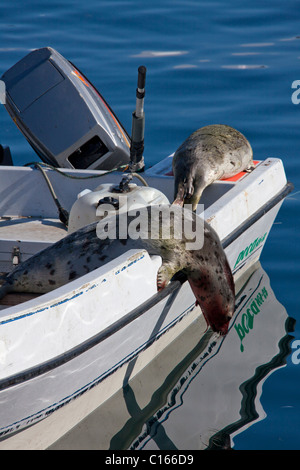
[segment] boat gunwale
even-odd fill
[[[70,361],[103,341],[145,313],[166,297],[178,290],[186,280],[185,278],[183,281],[175,280],[173,281],[161,291],[157,293],[147,300],[141,305],[132,310],[112,324],[92,337],[77,345],[69,350],[42,363],[32,367],[26,370],[0,380],[0,391],[4,390],[30,380],[36,377],[46,373]],[[294,189],[293,183],[287,182],[285,186],[273,197],[253,214],[246,219],[243,223],[222,240],[222,245],[224,249],[234,242],[244,232],[254,223],[256,222],[279,203]],[[147,344],[144,349],[148,347]]]
[[[271,198],[260,208],[245,220],[242,224],[237,227],[228,235],[222,240],[222,245],[224,249],[225,249],[237,239],[243,232],[251,227],[251,226],[272,209],[279,203],[284,200],[289,193],[293,191],[294,187],[293,183],[287,181],[286,185],[276,194]],[[234,273],[243,267],[245,263],[243,263]]]

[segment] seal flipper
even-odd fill
[[[194,192],[194,179],[192,175],[188,175],[187,179],[185,183],[185,199],[189,199],[193,196]]]
[[[175,273],[174,270],[174,266],[168,263],[164,262],[160,268],[158,269],[157,278],[157,287],[158,291],[160,291],[166,287]]]

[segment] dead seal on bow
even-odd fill
[[[202,310],[206,320],[213,330],[223,335],[227,333],[229,322],[233,314],[235,301],[233,277],[226,256],[216,232],[202,219],[193,212],[176,205],[165,205],[156,207],[155,219],[161,220],[163,216],[162,207],[168,210],[172,207],[168,234],[162,232],[166,229],[166,223],[161,223],[156,237],[150,238],[153,233],[153,206],[146,207],[143,212],[144,220],[140,217],[137,224],[136,216],[127,216],[126,222],[128,230],[132,223],[139,225],[139,238],[135,239],[128,237],[124,239],[119,238],[118,224],[121,216],[110,217],[102,220],[102,227],[114,220],[111,227],[117,228],[116,237],[110,237],[109,229],[106,233],[108,238],[100,239],[99,222],[95,222],[74,232],[20,264],[7,276],[0,290],[0,298],[10,292],[26,292],[42,294],[64,285],[105,264],[130,249],[146,249],[150,255],[159,255],[162,259],[162,264],[157,275],[157,290],[163,289],[177,272],[181,271],[186,275],[196,299]],[[187,249],[195,240],[200,227],[203,232],[201,244],[194,249]],[[188,235],[182,230],[184,217],[190,218],[191,230]]]
[[[196,210],[197,205],[205,188],[217,180],[229,178],[239,173],[252,167],[253,163],[253,154],[251,146],[246,137],[237,130],[227,125],[222,125],[216,124],[206,126],[197,130],[188,137],[176,151],[173,158],[173,172],[175,181],[174,198],[176,202],[183,202],[188,204],[192,204],[192,209]]]

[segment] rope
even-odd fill
[[[41,162],[31,162],[24,165],[25,166],[33,166],[38,167],[42,172],[42,166],[43,166],[50,169],[55,171],[65,177],[72,179],[89,179],[98,178],[114,172],[122,170],[124,172],[128,167],[128,165],[122,165],[113,169],[105,171],[104,173],[95,175],[83,176],[75,175],[71,175],[61,171],[57,168],[51,165]],[[137,178],[141,181],[144,186],[148,186],[147,182],[146,181],[140,174],[136,173],[129,173],[133,176]]]
[[[89,179],[98,178],[110,173],[123,169],[124,172],[129,165],[123,165],[117,168],[111,169],[113,170],[108,170],[103,173],[99,175],[80,176],[76,175],[70,175],[66,173],[61,171],[55,167],[51,165],[45,163],[39,162],[31,162],[24,165],[25,166],[33,166],[40,170],[47,184],[51,194],[58,209],[59,214],[59,218],[64,225],[68,227],[69,214],[67,210],[63,208],[59,201],[52,185],[43,167],[50,169],[55,171],[63,176],[73,179]],[[147,182],[142,176],[137,173],[129,173],[133,176],[139,179],[144,185],[144,186],[148,186]]]
[[[98,178],[115,171],[118,171],[127,167],[129,165],[123,165],[119,167],[109,170],[99,175],[80,176],[76,175],[70,175],[66,173],[61,171],[57,168],[51,165],[41,162],[31,162],[24,165],[25,166],[37,166],[39,167],[44,166],[48,168],[57,172],[63,176],[73,179],[89,179]]]
[[[41,172],[48,186],[55,203],[57,206],[59,213],[59,218],[63,224],[68,228],[68,224],[69,214],[67,210],[63,208],[58,199],[55,192],[53,187],[46,173],[42,167],[39,163],[34,163],[35,167],[39,169]]]

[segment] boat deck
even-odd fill
[[[15,217],[0,217],[0,222],[1,240],[14,240],[27,241],[44,242],[55,243],[67,234],[66,228],[64,226],[58,219],[37,217],[26,217],[19,216]]]
[[[0,242],[0,272],[5,273],[10,272],[18,263],[26,260],[39,251],[51,245],[67,235],[67,231],[64,225],[57,219],[51,218],[20,216],[2,216],[0,219],[0,231],[1,235]]]

